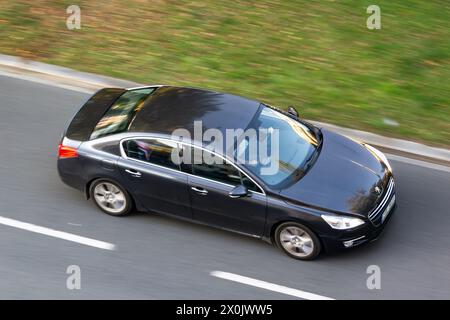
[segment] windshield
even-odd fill
[[[275,188],[281,188],[300,179],[304,174],[317,153],[319,145],[318,137],[315,132],[303,123],[269,107],[263,105],[259,113],[249,126],[253,129],[266,132],[264,135],[258,134],[258,147],[267,146],[267,159],[261,159],[261,152],[258,157],[258,161],[251,161],[244,163],[244,166],[269,186]],[[239,144],[237,151],[242,152],[249,153],[248,142],[244,138]],[[270,170],[269,174],[264,174],[263,167],[268,165],[274,166],[277,170]],[[270,164],[262,164],[268,160]]]

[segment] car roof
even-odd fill
[[[183,87],[167,86],[159,86],[147,99],[144,105],[127,128],[129,132],[154,133],[158,133],[171,135],[174,130],[182,128],[188,130],[193,140],[201,139],[203,137],[194,137],[194,121],[201,121],[203,132],[208,129],[214,128],[219,130],[225,135],[225,129],[246,129],[253,118],[259,109],[260,103],[256,101],[230,94],[221,93],[207,90]]]

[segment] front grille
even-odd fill
[[[379,204],[368,216],[368,217],[375,226],[378,226],[381,222],[382,213],[383,213],[389,202],[394,192],[394,182],[393,178],[390,178],[387,189],[383,197],[383,198]]]

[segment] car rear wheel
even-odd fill
[[[317,236],[308,228],[298,223],[292,222],[288,222],[280,225],[275,232],[275,239],[277,246],[283,250],[288,255],[293,258],[301,260],[314,260],[321,251],[321,245]]]
[[[131,198],[126,190],[124,190],[121,186],[114,182],[109,180],[100,179],[93,182],[90,188],[90,195],[93,200],[98,207],[104,212],[110,215],[117,216],[123,216],[129,214],[132,208],[132,202]]]

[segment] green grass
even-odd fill
[[[304,117],[446,147],[450,147],[450,3],[446,0],[308,1],[221,1],[217,0],[179,1],[145,0],[111,1],[16,0],[0,2],[0,52],[144,83],[160,83],[203,87],[247,96],[283,107],[294,104]],[[66,6],[77,3],[82,9],[82,30],[70,31],[65,27]],[[375,3],[381,7],[382,30],[370,30],[366,29],[366,6]],[[384,117],[398,121],[399,126],[389,126],[383,122]]]

